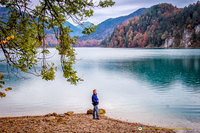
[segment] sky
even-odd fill
[[[107,19],[111,18],[115,18],[121,16],[127,15],[137,10],[137,9],[144,8],[148,8],[154,5],[161,3],[170,3],[175,6],[179,8],[181,8],[189,5],[190,4],[195,3],[199,0],[112,0],[116,2],[114,6],[107,8],[95,8],[94,11],[94,15],[86,20],[87,21],[89,21],[95,24],[98,24]],[[33,5],[36,5],[38,2],[38,0],[31,0],[33,1]],[[74,23],[72,24],[76,24],[71,21],[70,19],[69,22]],[[94,0],[96,2],[100,0]]]
[[[114,6],[109,8],[104,8],[102,9],[98,8],[94,10],[94,16],[88,19],[88,21],[93,22],[95,24],[97,24],[109,18],[113,18],[121,16],[127,15],[135,11],[140,8],[148,8],[154,5],[161,3],[170,3],[177,7],[181,8],[187,6],[192,3],[195,3],[199,0],[112,0],[116,2]]]

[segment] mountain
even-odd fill
[[[135,16],[140,16],[146,9],[147,8],[142,8],[126,16],[123,16],[115,18],[111,18],[106,20],[99,24],[98,25],[96,29],[96,32],[91,34],[90,36],[85,36],[87,35],[80,37],[80,40],[101,40],[110,35],[113,31],[115,27],[125,22],[131,18],[133,18]]]
[[[88,21],[86,22],[84,22],[78,25],[77,24],[77,28],[82,29],[83,31],[84,27],[88,27],[92,25],[92,23]]]
[[[9,10],[10,9],[8,9],[4,7],[0,7],[0,17],[2,17],[7,18],[7,14]]]
[[[69,22],[67,21],[62,25],[65,27],[69,26],[70,28],[73,32],[70,33],[70,36],[74,37],[75,36],[82,36],[83,35],[82,32],[82,28],[80,28],[76,26],[75,26]],[[46,34],[53,34],[54,33],[53,29],[48,30],[47,28],[45,31]]]
[[[69,28],[74,32],[70,33],[70,36],[74,37],[75,36],[82,36],[83,34],[82,33],[82,29],[76,26],[75,26],[69,22],[67,20],[64,24],[65,28],[67,26],[71,27]]]
[[[135,17],[125,23],[120,25],[116,27],[110,37],[108,37],[102,41],[101,45],[108,47],[142,47],[153,48],[157,47],[162,48],[195,48],[200,47],[200,2],[189,5],[188,7],[182,8],[177,8],[170,4],[165,3],[156,5],[151,7],[152,8],[147,9],[143,15],[139,17]]]
[[[64,24],[64,26],[70,26],[70,27],[73,32],[70,33],[70,36],[74,37],[75,36],[79,36],[79,41],[78,41],[76,46],[100,46],[101,41],[106,37],[111,35],[115,27],[126,22],[128,20],[134,17],[135,16],[140,16],[146,9],[147,8],[142,8],[126,16],[123,16],[115,18],[111,18],[104,21],[97,26],[96,32],[91,34],[90,36],[84,35],[82,33],[84,27],[87,27],[91,25],[93,23],[88,22],[84,22],[79,25],[75,26],[69,22],[67,20]],[[45,33],[47,34],[47,38],[46,39],[49,45],[52,46],[57,44],[57,42],[52,29],[48,30],[49,29],[45,29]],[[7,15],[8,11],[9,10],[3,7],[0,7],[0,17],[4,16],[5,18]]]
[[[73,32],[70,33],[70,34],[72,37],[77,36],[83,36],[82,32],[83,28],[79,26],[75,26],[69,22],[67,21],[63,24],[66,28],[66,26],[70,26],[70,28]],[[4,7],[0,7],[0,17],[8,18],[8,12],[10,10]],[[51,28],[50,30],[46,29],[45,28],[45,33],[48,34],[53,34],[53,30]],[[89,25],[90,22],[83,22],[83,26],[85,26]]]

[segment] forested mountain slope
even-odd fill
[[[128,20],[136,16],[139,16],[143,14],[146,9],[147,8],[141,8],[132,13],[126,16],[122,16],[115,18],[110,18],[104,21],[97,25],[97,27],[96,32],[93,33],[88,36],[87,35],[79,37],[79,42],[78,40],[77,46],[99,46],[102,40],[106,38],[108,36],[110,36],[113,31],[115,27],[126,22]]]
[[[128,21],[124,24],[117,26],[111,36],[103,40],[101,44],[102,46],[111,47],[130,47],[128,48],[137,47],[147,47],[152,48],[156,47],[187,48],[195,48],[200,47],[200,2],[198,2],[182,9],[174,7],[173,5],[165,3],[156,5],[151,7],[152,8],[147,9],[143,15],[139,17],[135,17]]]

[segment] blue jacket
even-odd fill
[[[99,100],[97,96],[97,94],[93,94],[92,97],[92,103],[94,106],[99,104],[98,103],[97,101]]]

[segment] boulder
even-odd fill
[[[45,117],[53,116],[58,117],[58,114],[56,113],[51,113],[53,114],[50,113],[48,114],[46,114]]]
[[[71,116],[75,113],[72,111],[68,111],[70,112],[64,113],[66,115]]]
[[[100,115],[104,115],[106,112],[106,110],[104,109],[99,109],[99,113]],[[87,114],[93,114],[93,110],[92,109],[88,109],[90,110],[87,110]]]
[[[99,109],[99,114],[103,115],[107,112],[106,111],[105,109]]]
[[[93,114],[93,110],[92,109],[88,109],[90,110],[87,110],[87,114]]]
[[[58,117],[58,114],[56,113],[52,113],[52,116]]]
[[[47,117],[51,116],[50,112],[49,114],[46,114],[45,117]]]

